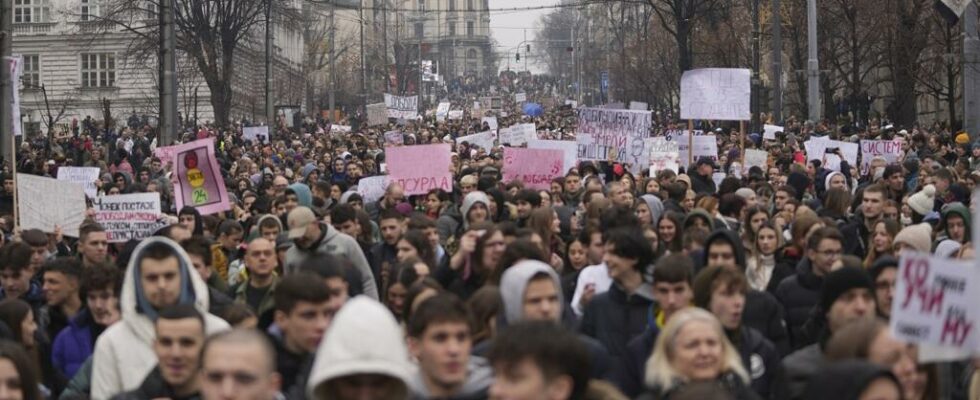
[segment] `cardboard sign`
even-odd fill
[[[751,92],[751,70],[744,69],[706,68],[685,71],[681,79],[681,94],[680,109],[681,119],[720,120],[751,120],[750,106]]]
[[[368,104],[367,109],[368,124],[371,126],[375,126],[387,124],[388,120],[386,104],[384,103],[377,103],[373,104]]]
[[[360,194],[365,204],[377,201],[382,198],[389,184],[389,177],[385,175],[379,175],[360,179],[357,184],[357,193]]]
[[[159,220],[161,215],[160,193],[136,193],[99,197],[94,201],[93,206],[96,212],[95,220],[106,229],[109,243],[121,243],[130,240],[141,240],[152,235],[157,230],[168,224]]]
[[[448,118],[451,120],[461,120],[463,117],[463,111],[461,110],[452,110],[448,112]]]
[[[860,172],[861,176],[870,174],[870,163],[873,158],[877,156],[883,157],[888,164],[896,163],[902,154],[902,140],[860,140],[861,156]]]
[[[690,158],[692,164],[702,157],[709,157],[717,162],[718,158],[718,154],[717,139],[715,135],[705,135],[699,136],[695,135],[693,139],[693,155],[689,156],[691,149],[691,141],[687,135],[676,137],[679,151],[679,162],[683,165],[688,165]]]
[[[776,133],[780,132],[784,132],[784,127],[780,126],[765,124],[764,126],[763,139],[768,140],[776,140]]]
[[[630,110],[591,108],[579,109],[577,142],[579,147],[578,158],[584,160],[611,160],[629,164],[633,172],[638,172],[649,164],[649,152],[646,148],[645,139],[650,138],[651,118],[651,112]]]
[[[338,134],[349,133],[352,131],[352,127],[348,125],[338,125],[334,124],[330,126],[330,133],[334,135]]]
[[[548,190],[552,179],[563,176],[562,170],[564,153],[560,150],[543,149],[509,148],[504,148],[504,161],[502,171],[503,181],[508,182],[518,180],[524,182],[525,186],[533,189]]]
[[[389,131],[384,133],[385,145],[388,146],[398,146],[404,144],[404,136],[403,132],[399,131]]]
[[[449,144],[434,144],[430,145],[403,146],[385,149],[387,165],[390,174],[391,181],[401,184],[406,195],[426,194],[430,189],[439,188],[448,192],[452,192],[453,182],[451,169],[451,149]]]
[[[497,130],[499,129],[498,122],[496,117],[483,117],[481,122],[483,123],[487,123],[487,126],[488,124],[490,130]]]
[[[94,198],[97,196],[97,191],[96,182],[99,178],[100,169],[96,167],[73,167],[63,166],[58,168],[57,175],[57,179],[61,181],[65,181],[78,184],[82,186],[87,197]]]
[[[759,166],[764,172],[767,170],[769,153],[763,150],[751,149],[746,149],[743,168],[746,174],[749,170],[753,166]]]
[[[511,146],[519,146],[525,144],[527,141],[537,139],[535,124],[532,123],[520,124],[499,130],[499,138],[501,145],[507,144]]]
[[[251,141],[253,144],[261,142],[262,143],[269,143],[269,135],[268,126],[259,126],[255,127],[243,127],[243,139]]]
[[[669,140],[664,137],[656,137],[647,139],[650,152],[650,177],[655,176],[656,173],[662,170],[668,169],[677,173],[681,162],[678,142],[674,140]]]
[[[980,331],[976,325],[980,317],[980,275],[974,261],[948,259],[927,254],[907,251],[902,253],[900,257],[890,321],[891,333],[900,340],[920,344],[928,344],[963,349],[965,358],[980,346]]]
[[[649,109],[648,103],[644,102],[635,101],[631,101],[629,104],[629,110],[645,111]]]
[[[15,180],[18,190],[19,225],[22,230],[37,229],[47,233],[53,233],[56,226],[60,227],[64,236],[78,237],[79,227],[84,220],[86,211],[85,192],[81,185],[65,181],[33,175],[18,173]]]
[[[515,96],[515,102],[518,103],[522,103],[527,101],[527,98],[526,93],[522,93],[524,92],[520,93],[517,93],[513,96]]]
[[[176,208],[179,210],[185,206],[195,207],[203,215],[208,215],[225,211],[231,208],[227,191],[221,171],[214,153],[214,140],[210,138],[175,146],[174,169],[173,179],[176,180],[174,187],[174,196],[176,200]]]
[[[387,117],[397,119],[413,119],[417,117],[418,105],[418,96],[396,96],[389,94],[384,94],[387,113]]]
[[[460,137],[456,139],[456,143],[468,143],[472,146],[478,147],[483,149],[488,153],[492,151],[496,139],[496,135],[492,130],[471,135]]]
[[[578,152],[578,147],[577,143],[572,141],[552,140],[543,140],[535,139],[527,141],[527,148],[532,149],[548,149],[561,150],[563,154],[563,159],[562,170],[565,174],[570,169],[576,167],[578,162],[577,154]]]

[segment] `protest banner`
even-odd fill
[[[564,104],[570,106],[571,106],[572,109],[577,109],[578,107],[578,102],[573,100],[565,100]]]
[[[769,153],[763,150],[751,149],[746,149],[746,153],[744,159],[743,171],[748,174],[749,169],[754,166],[758,166],[765,173],[767,170]]]
[[[448,102],[440,102],[437,107],[436,112],[436,119],[440,122],[444,121],[449,113],[450,103]]]
[[[527,101],[527,98],[526,93],[520,92],[522,93],[517,93],[513,96],[515,96],[515,102],[518,103],[522,103]]]
[[[207,215],[225,211],[231,208],[227,191],[214,151],[214,142],[212,138],[208,138],[176,146],[174,153],[174,173],[172,179],[177,180],[174,184],[174,196],[176,200],[176,208],[179,210],[185,206],[195,207],[203,215]]]
[[[22,230],[37,229],[47,233],[54,233],[56,225],[61,228],[63,235],[73,237],[78,237],[79,227],[84,220],[86,211],[85,193],[82,186],[75,183],[33,175],[17,173],[15,183],[18,189],[17,205],[19,212],[19,226]]]
[[[900,256],[891,311],[890,324],[891,333],[898,339],[912,343],[934,345],[961,349],[965,359],[980,346],[980,332],[975,326],[980,316],[980,274],[973,260],[956,260],[924,253],[905,251]]]
[[[493,97],[492,96],[490,105],[491,103],[490,109],[493,110],[501,110],[503,107],[503,103],[502,98],[498,97]]]
[[[500,129],[499,134],[500,145],[507,144],[511,146],[519,146],[525,144],[527,141],[537,139],[535,124],[531,123],[523,124],[514,125],[508,128]]]
[[[498,122],[496,117],[483,117],[482,119],[482,123],[487,123],[487,126],[488,124],[490,130],[497,130],[499,129]]]
[[[578,146],[576,142],[559,140],[544,140],[535,139],[527,141],[527,148],[532,149],[548,149],[561,150],[563,153],[562,173],[567,173],[572,168],[576,167],[578,162],[577,154],[578,152]]]
[[[678,144],[679,160],[683,165],[687,165],[689,159],[693,159],[695,162],[702,157],[709,157],[717,162],[718,158],[718,154],[717,139],[715,135],[705,135],[699,136],[695,135],[693,139],[693,158],[689,158],[689,152],[691,152],[691,140],[687,134],[674,137]]]
[[[383,197],[389,183],[389,177],[385,175],[380,175],[376,176],[366,177],[360,179],[357,184],[357,193],[360,194],[365,204],[375,202]]]
[[[63,166],[58,168],[57,175],[58,180],[70,182],[78,184],[82,186],[86,195],[90,198],[95,198],[97,195],[97,188],[95,183],[99,178],[100,169],[97,167],[73,167]]]
[[[751,94],[750,69],[705,68],[685,71],[681,79],[680,117],[686,120],[700,119],[707,120],[731,120],[745,121],[751,119],[750,102]]]
[[[387,118],[402,119],[413,119],[417,117],[418,103],[418,96],[395,96],[387,93],[384,95],[387,114]]]
[[[340,125],[332,124],[330,127],[330,133],[334,135],[338,134],[349,133],[352,131],[352,127],[348,125]]]
[[[109,243],[121,243],[130,240],[141,240],[152,235],[157,230],[168,224],[160,221],[161,214],[160,193],[134,193],[99,197],[92,203],[96,213],[95,220],[106,229]]]
[[[563,176],[564,153],[560,150],[548,149],[511,148],[504,148],[504,161],[502,171],[502,177],[504,182],[520,180],[529,188],[544,190],[548,190],[552,179]]]
[[[174,157],[175,146],[166,146],[164,147],[157,147],[154,151],[154,156],[161,160],[161,165],[165,168],[170,168]]]
[[[10,108],[10,128],[14,136],[23,136],[21,117],[20,94],[20,90],[12,90]],[[11,57],[5,57],[7,63],[6,67],[9,71],[9,82],[14,83],[9,87],[14,87],[20,82],[21,76],[24,70],[24,60],[22,55],[15,55]]]
[[[647,147],[650,152],[650,177],[655,176],[656,173],[662,170],[669,169],[676,173],[679,169],[679,145],[677,141],[669,139],[665,137],[656,137],[647,139]]]
[[[387,166],[390,173],[391,181],[399,183],[404,189],[405,195],[413,195],[426,194],[429,190],[438,188],[450,193],[453,189],[453,181],[450,169],[451,163],[451,152],[449,144],[434,144],[430,145],[403,146],[385,149]]]
[[[376,103],[367,105],[367,110],[368,124],[371,126],[383,125],[388,122],[387,109],[385,103]]]
[[[448,116],[449,120],[461,120],[463,117],[463,110],[452,110],[448,112]]]
[[[857,158],[859,147],[858,143],[853,143],[831,140],[827,137],[811,139],[809,148],[805,142],[804,145],[807,150],[807,158],[808,162],[814,159],[820,160],[824,168],[835,171],[840,171],[840,165],[841,161],[847,161],[851,167],[857,166]]]
[[[670,130],[664,130],[658,133],[656,136],[662,136],[669,140],[677,140],[674,138],[681,136],[686,136],[689,131],[687,130],[674,129]],[[704,130],[694,130],[694,136],[704,136]]]
[[[456,138],[456,143],[468,143],[472,146],[484,149],[488,153],[492,151],[496,137],[495,133],[492,130],[479,133]]]
[[[629,104],[629,110],[645,111],[649,109],[648,103],[644,102],[635,101],[631,101]]]
[[[262,143],[269,143],[269,139],[268,126],[258,126],[254,127],[243,127],[243,139],[251,141],[253,143],[261,142]]]
[[[384,133],[385,142],[385,146],[398,146],[404,144],[404,136],[403,132],[399,131],[389,131]]]
[[[861,156],[860,175],[862,176],[870,174],[870,163],[873,158],[877,156],[883,157],[888,164],[896,163],[902,154],[902,140],[860,140]]]
[[[764,125],[763,140],[776,140],[776,133],[784,131],[784,127],[780,126],[766,124]]]
[[[637,172],[649,164],[649,152],[646,148],[645,138],[650,137],[651,117],[651,112],[631,110],[590,108],[579,109],[578,122],[578,158],[584,160],[612,160],[630,165],[632,171]]]

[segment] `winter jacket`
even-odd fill
[[[436,221],[437,229],[440,239],[440,244],[445,246],[451,238],[454,238],[462,225],[462,216],[458,208],[454,204],[450,203],[443,207],[443,209]]]
[[[69,378],[73,377],[81,366],[89,359],[93,351],[93,340],[92,329],[95,323],[87,309],[83,309],[80,313],[71,319],[68,326],[63,329],[54,339],[52,349],[52,362],[57,370]]]
[[[89,395],[91,390],[92,358],[90,357],[79,367],[75,375],[69,382],[58,398],[62,400],[85,399],[89,398]]]
[[[776,292],[776,297],[782,305],[786,313],[786,323],[788,328],[793,349],[798,349],[812,343],[811,339],[806,338],[802,330],[804,324],[810,316],[812,308],[818,303],[823,277],[816,275],[808,258],[803,258],[797,266],[797,274],[787,278],[780,283]],[[745,304],[748,311],[749,305]]]
[[[697,173],[693,173],[689,175],[692,185],[692,189],[695,193],[699,194],[703,194],[714,195],[717,191],[716,185],[714,181],[712,176],[703,176]]]
[[[493,381],[493,372],[491,367],[486,359],[475,356],[471,356],[467,368],[467,376],[466,380],[456,393],[447,397],[441,397],[438,399],[451,400],[481,400],[487,398],[489,387]],[[425,384],[421,371],[418,371],[413,374],[407,382],[411,393],[411,399],[416,400],[425,400],[433,398]]]
[[[717,379],[718,386],[722,388],[736,400],[762,400],[759,396],[735,374],[730,372],[724,374]],[[639,400],[668,400],[673,399],[676,394],[680,393],[684,390],[685,384],[680,384],[667,391],[658,388],[654,388],[635,399]]]
[[[771,398],[775,391],[775,387],[779,373],[781,358],[774,345],[757,331],[748,327],[743,327],[736,332],[729,333],[729,337],[733,339],[733,344],[739,352],[743,365],[750,377],[752,390],[762,398]]]
[[[655,343],[660,331],[654,323],[640,335],[632,339],[627,345],[627,354],[623,366],[624,372],[614,380],[614,384],[626,395],[631,398],[634,398],[642,392],[644,388],[644,381],[647,362],[652,354]]]
[[[392,400],[400,400],[408,398],[409,393],[407,384],[411,379],[414,366],[410,363],[402,331],[394,317],[382,304],[368,298],[361,296],[352,299],[337,313],[319,346],[307,385],[307,399],[325,399],[331,390],[330,380],[356,374],[375,374],[393,378],[398,382]]]
[[[122,393],[113,397],[112,400],[153,400],[161,398],[165,398],[173,400],[201,400],[200,393],[185,397],[178,397],[174,392],[172,387],[166,383],[160,371],[159,367],[155,367],[146,377],[137,389]]]
[[[826,359],[819,344],[815,343],[796,351],[782,360],[782,376],[778,384],[779,385],[777,398],[791,400],[795,400],[802,399],[810,380],[822,366],[826,363]]]
[[[842,244],[844,253],[854,255],[862,259],[866,258],[870,243],[870,231],[865,223],[863,214],[859,211],[845,224],[839,227],[844,240]]]
[[[276,368],[281,378],[281,387],[284,392],[288,393],[294,387],[296,383],[305,379],[309,362],[314,357],[310,354],[297,354],[292,352],[287,349],[284,343],[284,339],[276,335],[270,335],[276,354]]]
[[[93,358],[92,387],[92,399],[103,400],[124,391],[136,389],[141,384],[143,379],[154,367],[157,359],[152,347],[155,336],[154,322],[148,315],[156,311],[143,309],[142,304],[149,304],[142,294],[137,292],[137,287],[140,280],[139,267],[145,248],[151,244],[161,243],[171,248],[178,259],[181,272],[181,279],[189,279],[189,284],[184,284],[180,298],[190,300],[205,317],[205,327],[208,335],[229,329],[227,322],[207,312],[209,299],[207,285],[193,269],[188,256],[181,247],[169,239],[162,237],[151,237],[143,240],[134,251],[127,268],[120,296],[121,320],[108,328],[96,341]]]
[[[253,310],[257,316],[261,316],[273,311],[275,307],[274,297],[277,285],[279,281],[278,276],[273,276],[272,281],[270,285],[260,301],[257,309]],[[234,302],[247,305],[247,293],[251,280],[250,278],[235,286],[231,292],[234,298]]]
[[[947,221],[950,215],[959,215],[963,220],[965,228],[964,231],[964,239],[961,243],[966,243],[971,241],[971,214],[968,208],[961,203],[949,203],[942,211],[941,226],[945,228],[947,225]],[[948,231],[944,229],[943,234],[947,237],[949,237]]]
[[[295,245],[289,248],[286,254],[285,273],[288,274],[296,271],[307,258],[313,257],[318,253],[326,253],[349,260],[361,274],[361,287],[364,294],[376,300],[379,298],[375,279],[366,258],[355,239],[337,230],[329,224],[320,223],[321,237],[308,249],[303,249]]]
[[[582,333],[597,340],[605,346],[609,353],[612,370],[611,374],[615,376],[624,375],[628,351],[627,346],[630,340],[644,332],[653,320],[653,302],[652,287],[648,284],[643,284],[632,294],[627,294],[618,284],[613,284],[607,292],[597,295],[586,305],[580,327]]]

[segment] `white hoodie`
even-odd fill
[[[163,237],[152,237],[144,240],[134,250],[127,268],[120,295],[121,320],[106,329],[96,342],[93,357],[93,368],[91,384],[91,398],[97,400],[105,400],[121,392],[138,388],[148,374],[157,364],[157,358],[152,347],[155,336],[154,322],[145,315],[137,311],[136,288],[134,270],[143,253],[144,248],[151,243],[161,242],[175,249],[182,269],[191,267],[191,263],[188,256],[181,247],[171,240]],[[207,284],[191,269],[185,276],[190,276],[192,286],[195,293],[195,306],[205,317],[207,335],[230,329],[229,325],[223,320],[207,312],[209,299]]]

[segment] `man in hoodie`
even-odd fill
[[[123,320],[111,326],[97,340],[94,351],[92,383],[92,399],[105,399],[124,391],[137,388],[145,376],[153,369],[156,358],[151,346],[156,337],[153,324],[157,318],[159,310],[178,304],[192,304],[205,316],[205,329],[210,333],[228,329],[228,325],[224,320],[207,313],[209,300],[206,284],[192,269],[188,256],[177,244],[167,238],[153,237],[144,240],[133,252],[126,271],[120,299]]]
[[[202,351],[201,380],[201,393],[204,400],[275,400],[279,397],[280,378],[276,371],[274,350],[266,337],[254,330],[233,330],[209,337]]]
[[[492,380],[492,372],[484,358],[470,355],[472,344],[472,316],[467,307],[459,298],[452,294],[441,294],[423,301],[412,314],[407,326],[409,352],[418,362],[418,371],[408,382],[414,399],[485,399]]]
[[[293,240],[295,245],[286,252],[286,264],[284,269],[286,274],[294,272],[303,261],[312,257],[316,257],[316,253],[325,253],[349,260],[361,275],[360,285],[364,294],[374,299],[378,299],[378,291],[372,271],[364,255],[355,239],[338,231],[330,225],[319,221],[310,209],[306,207],[297,207],[288,215],[289,239]]]
[[[842,254],[843,244],[843,239],[840,233],[836,228],[824,227],[813,232],[807,240],[805,256],[796,267],[796,274],[785,279],[777,286],[776,297],[786,310],[786,322],[788,327],[793,348],[798,349],[810,344],[817,340],[811,335],[815,332],[804,332],[804,326],[818,300],[824,278],[832,269],[835,263],[839,262]]]
[[[945,239],[953,240],[961,244],[964,244],[971,241],[971,214],[968,208],[962,203],[954,202],[944,206],[942,212],[942,218],[940,224],[940,231],[944,234],[945,238],[941,236],[935,241],[938,243]]]

